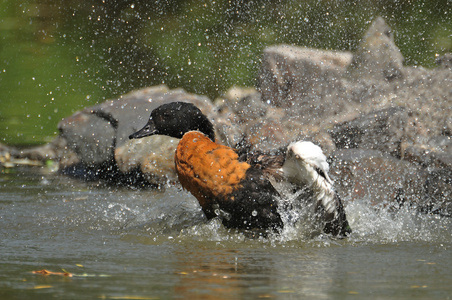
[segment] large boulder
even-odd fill
[[[206,97],[188,93],[181,89],[170,90],[164,85],[132,92],[117,99],[107,101],[80,111],[69,117],[64,119],[59,123],[60,137],[66,141],[67,145],[79,158],[79,167],[93,171],[101,177],[107,173],[109,179],[119,178],[124,180],[128,183],[134,181],[127,177],[137,176],[136,172],[146,175],[144,179],[154,184],[161,184],[167,180],[175,180],[174,170],[173,155],[177,140],[159,136],[136,140],[129,140],[128,136],[144,126],[149,118],[151,111],[162,104],[175,101],[191,102],[198,106],[205,114],[212,118],[215,116],[214,108],[210,100]],[[116,176],[118,172],[123,176]]]
[[[165,86],[159,86],[155,87],[143,89],[138,91],[132,92],[117,99],[104,102],[95,106],[86,108],[61,121],[58,126],[61,136],[66,139],[68,145],[80,158],[82,162],[88,165],[93,165],[114,160],[114,150],[129,141],[128,136],[139,129],[144,126],[149,118],[151,111],[163,103],[175,101],[181,101],[192,102],[202,109],[208,114],[212,114],[213,107],[210,101],[207,97],[200,96],[187,93],[181,89],[170,90]]]
[[[348,68],[353,80],[368,81],[376,81],[385,80],[390,81],[395,79],[399,79],[403,77],[404,69],[403,65],[404,59],[399,48],[395,45],[393,31],[386,23],[382,17],[377,17],[372,23],[362,40],[354,54],[352,62]]]
[[[425,182],[424,186],[425,192],[419,204],[420,209],[426,212],[431,213],[452,217],[452,169],[436,169],[430,172],[429,173]]]
[[[347,104],[340,95],[343,89],[341,78],[345,75],[347,67],[351,62],[353,54],[346,52],[338,52],[284,45],[268,47],[264,51],[263,60],[259,77],[259,90],[262,95],[262,101],[277,107],[285,108],[296,111],[303,110],[303,118],[299,119],[305,124],[345,110]]]

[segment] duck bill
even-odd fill
[[[137,139],[142,138],[147,136],[151,136],[157,134],[158,134],[158,132],[153,123],[148,123],[141,129],[134,133],[129,136],[129,139]]]

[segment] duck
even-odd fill
[[[351,231],[342,202],[333,188],[333,183],[328,174],[329,166],[321,148],[309,141],[296,141],[269,154],[264,152],[247,152],[240,148],[233,148],[217,143],[213,124],[201,110],[190,102],[169,102],[161,105],[153,110],[145,126],[129,136],[129,139],[137,139],[154,135],[165,135],[180,139],[175,151],[174,159],[177,176],[181,186],[197,199],[207,219],[220,218],[224,227],[248,230],[261,230],[280,232],[288,223],[285,213],[306,206],[313,207],[325,234],[341,237],[349,235]]]

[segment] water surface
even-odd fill
[[[328,237],[307,238],[293,234],[251,240],[240,233],[226,231],[217,221],[207,222],[194,198],[176,187],[170,187],[164,190],[136,190],[128,188],[113,188],[97,183],[83,183],[64,176],[30,169],[9,170],[3,169],[0,178],[0,297],[4,299],[42,299],[57,298],[78,299],[198,299],[248,299],[265,298],[288,299],[450,299],[452,294],[452,277],[451,226],[450,219],[421,215],[407,208],[396,214],[385,209],[377,210],[363,202],[347,203],[347,210],[354,232],[347,240],[335,240]],[[71,272],[73,277],[54,275],[44,276],[31,273],[43,269],[55,272]]]

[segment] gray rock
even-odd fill
[[[121,146],[128,141],[128,136],[145,125],[153,109],[166,102],[179,101],[185,101],[194,103],[209,115],[213,115],[213,106],[208,98],[187,93],[181,89],[170,90],[164,85],[132,92],[117,99],[104,102],[98,105],[84,109],[67,118],[63,119],[59,124],[59,128],[61,136],[66,139],[68,147],[74,151],[78,156],[83,164],[89,165],[96,165],[108,162],[113,162],[115,158],[115,149]]]
[[[400,160],[376,150],[354,149],[340,149],[333,153],[330,173],[335,182],[335,186],[341,196],[347,201],[361,201],[365,200],[369,201],[374,205],[391,205],[394,201],[402,199],[409,203],[418,203],[424,194],[424,183],[426,179],[426,172],[420,167],[406,161]]]
[[[376,81],[384,79],[389,81],[403,77],[403,63],[404,59],[399,49],[394,42],[394,37],[392,29],[386,24],[383,18],[377,17],[372,23],[353,56],[353,60],[349,67],[350,73],[355,80]]]
[[[51,161],[57,164],[56,168],[64,168],[76,164],[80,162],[79,158],[67,145],[67,141],[61,136],[57,136],[53,141],[47,144],[41,146],[35,147],[28,149],[22,149],[17,151],[15,156],[18,158],[28,159],[34,161],[38,161],[42,162]]]
[[[244,140],[247,134],[247,128],[252,127],[254,123],[259,122],[266,119],[267,111],[270,106],[262,102],[260,93],[255,88],[249,88],[231,87],[224,96],[215,100],[214,103],[217,108],[216,110],[218,114],[214,121],[218,133],[217,137],[226,145],[233,147]]]
[[[13,147],[0,144],[0,167],[14,167],[19,165],[34,166],[42,166],[47,165],[50,171],[55,171],[79,163],[79,159],[76,154],[67,147],[66,140],[60,136],[58,136],[51,142],[47,144],[30,148],[20,149]]]
[[[112,160],[115,147],[115,143],[117,122],[111,122],[92,113],[87,110],[76,113],[60,122],[58,126],[62,137],[66,140],[69,148],[73,150],[84,164],[91,165],[101,164]]]
[[[254,88],[247,88],[233,87],[228,90],[224,97],[215,100],[215,105],[217,106],[217,110],[222,113],[228,112],[232,114],[237,117],[237,121],[241,123],[245,123],[251,120],[257,120],[262,118],[266,115],[269,105],[263,102],[261,98],[261,94]]]
[[[439,67],[451,70],[452,68],[452,53],[447,53],[443,55],[438,57],[436,60],[436,62]]]
[[[4,159],[8,159],[12,156],[17,156],[19,150],[14,147],[10,146],[0,143],[0,156],[6,158]]]
[[[425,212],[443,215],[447,216],[452,217],[452,169],[451,168],[447,169],[437,169],[430,172],[429,173],[424,185],[425,192],[425,196],[419,204],[420,209]]]
[[[403,159],[420,165],[424,167],[433,169],[442,168],[452,169],[452,137],[439,136],[429,141],[428,145],[423,144],[411,145],[404,147],[403,152]]]
[[[263,101],[276,107],[291,108],[294,106],[303,106],[306,114],[313,114],[315,118],[332,112],[336,108],[335,101],[329,102],[325,101],[325,95],[333,95],[334,98],[341,89],[341,78],[345,74],[346,68],[351,62],[352,57],[351,53],[345,52],[337,52],[315,49],[303,48],[285,45],[269,47],[264,50],[264,55],[259,78],[259,91],[261,92]],[[314,93],[322,97],[307,97]],[[322,101],[315,101],[320,98],[322,98]]]
[[[330,132],[337,148],[341,149],[356,148],[378,150],[400,158],[400,146],[404,138],[404,131],[408,118],[408,114],[404,108],[400,107],[393,107],[378,111],[362,116],[351,121],[342,123],[335,126]]]
[[[152,136],[139,139],[130,140],[119,147],[115,151],[115,160],[121,172],[125,174],[133,174],[133,172],[139,170],[146,178],[148,182],[160,185],[164,184],[168,182],[177,183],[177,176],[175,170],[174,155],[179,139],[177,139],[165,136]]]

